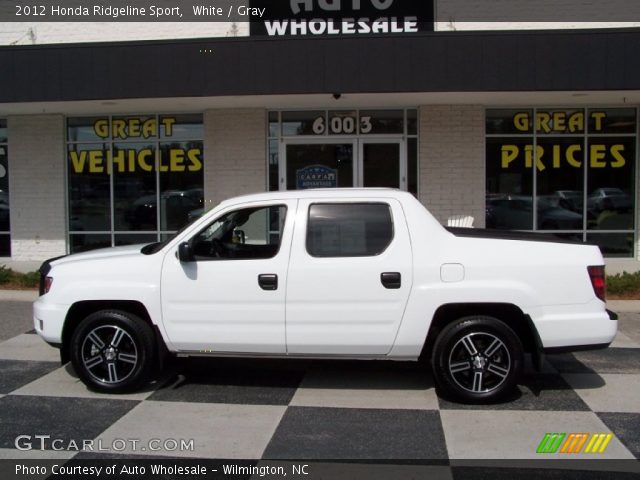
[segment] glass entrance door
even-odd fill
[[[289,142],[284,145],[285,153],[285,175],[280,177],[286,178],[286,190],[318,188],[353,187],[356,175],[354,157],[355,141],[340,141],[333,143],[324,142],[320,143],[312,142]]]
[[[354,187],[385,187],[406,189],[406,171],[404,145],[401,139],[377,139],[355,140],[341,139],[333,141],[296,140],[284,142],[281,148],[284,160],[281,164],[281,188],[288,190],[316,188]]]
[[[359,185],[366,187],[381,187],[398,188],[406,190],[406,175],[403,171],[403,154],[402,150],[403,144],[400,140],[386,139],[374,140],[361,140],[359,150]]]

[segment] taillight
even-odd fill
[[[44,294],[48,293],[52,285],[53,279],[52,277],[47,276],[44,280]]]
[[[604,302],[606,302],[606,289],[605,266],[588,266],[588,271],[593,289],[596,296]]]

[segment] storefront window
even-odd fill
[[[281,112],[282,122],[282,136],[311,135],[318,134],[321,128],[323,132],[326,124],[326,112],[322,111],[291,111],[289,112]]]
[[[110,176],[106,167],[105,163],[111,153],[109,144],[99,143],[81,143],[73,144],[69,143],[68,148],[68,187],[69,209],[69,232],[81,231],[88,232],[111,231],[111,211],[110,207],[111,189]]]
[[[363,134],[402,134],[404,131],[404,114],[403,110],[372,110],[366,111],[360,111],[360,129]]]
[[[203,207],[203,128],[201,115],[188,114],[184,115],[160,115],[69,118],[67,122],[70,252],[75,252],[108,246],[154,242],[176,231],[193,218],[201,214]]]
[[[486,111],[486,169],[487,173],[486,224],[488,228],[549,231],[559,236],[585,241],[599,245],[605,255],[630,257],[634,254],[635,176],[637,132],[636,108],[592,109],[495,109]]]
[[[268,182],[268,191],[275,191],[279,189],[279,148],[277,139],[270,139],[268,143],[268,173],[269,177]]]
[[[8,168],[8,144],[7,125],[6,120],[0,119],[0,257],[7,257],[11,256],[10,225],[9,191]]]

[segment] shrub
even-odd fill
[[[0,285],[10,289],[13,288],[37,288],[39,281],[39,273],[36,271],[26,273],[16,272],[4,265],[0,265]]]
[[[34,288],[38,286],[39,282],[39,272],[34,271],[21,274],[16,278],[16,283],[20,286],[26,288]]]
[[[607,276],[607,294],[614,295],[627,295],[636,293],[640,293],[640,272],[629,273],[625,271],[624,273]]]
[[[5,284],[10,282],[12,278],[14,272],[11,269],[6,267],[6,265],[0,265],[0,284]]]

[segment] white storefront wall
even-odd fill
[[[67,237],[68,228],[65,135],[65,117],[61,115],[26,115],[8,117],[12,261],[39,261],[68,252]],[[419,198],[442,223],[450,216],[458,214],[473,215],[476,227],[484,227],[485,205],[485,105],[423,105],[418,108],[419,125],[418,148],[419,167],[418,178]],[[230,196],[267,190],[266,138],[267,126],[267,110],[260,108],[244,109],[212,109],[204,112],[204,177],[205,209]]]

